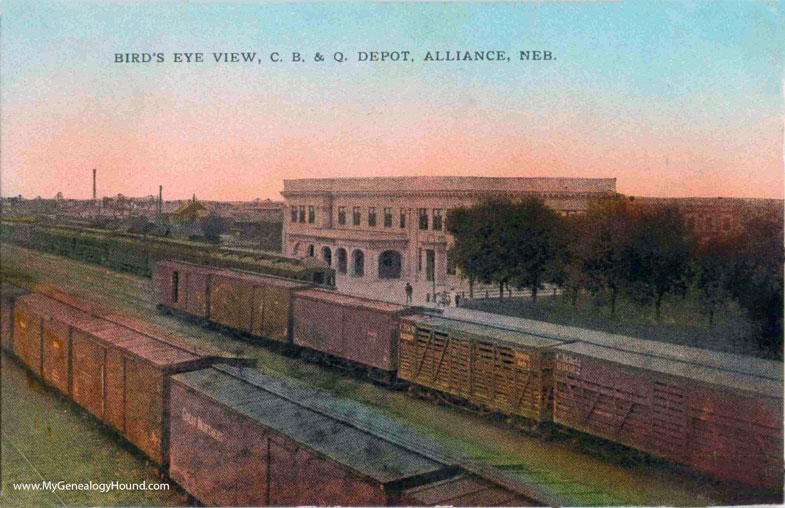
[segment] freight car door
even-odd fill
[[[291,314],[291,290],[286,288],[280,288],[267,285],[264,289],[264,320],[263,325],[264,333],[264,337],[271,340],[288,343],[290,342],[289,331],[289,326]]]
[[[73,384],[72,389],[73,397],[76,402],[98,418],[103,420],[104,403],[105,348],[90,338],[87,334],[75,329],[72,332],[72,340]]]

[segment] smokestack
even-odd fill
[[[96,175],[97,169],[93,169],[93,199],[94,201],[97,199],[96,188]]]
[[[160,215],[162,212],[162,185],[159,185],[159,190],[158,209],[158,214]]]

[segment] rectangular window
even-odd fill
[[[389,228],[393,227],[392,226],[392,208],[390,208],[386,207],[385,209],[384,207],[384,227]]]
[[[291,206],[291,222],[297,222],[297,218],[298,216],[297,211],[297,207],[295,206]]]
[[[427,209],[423,208],[419,208],[419,229],[422,230],[427,230],[428,228],[428,218]]]
[[[361,217],[360,208],[358,205],[357,207],[353,207],[353,225],[355,226],[359,226],[361,222]]]
[[[179,286],[179,274],[176,270],[172,274],[172,302],[178,302]]]
[[[368,212],[368,224],[371,228],[376,226],[376,208],[374,207],[369,207]]]
[[[299,206],[299,221],[300,223],[304,223],[305,221],[305,207],[306,206],[303,205]]]
[[[433,212],[433,230],[437,230],[438,231],[442,230],[442,210],[440,209],[434,209]]]
[[[345,225],[346,223],[346,208],[343,206],[339,206],[338,209],[338,224],[341,225]]]
[[[418,248],[418,271],[422,271],[422,249],[420,248]]]
[[[406,228],[406,213],[404,209],[401,209],[400,212],[400,228]]]
[[[308,206],[308,223],[310,224],[314,224],[315,220],[315,211],[314,206]]]

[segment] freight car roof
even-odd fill
[[[416,315],[402,319],[415,322],[418,326],[447,333],[469,335],[478,338],[520,346],[535,348],[545,348],[563,344],[563,340],[549,338],[530,334],[515,328],[508,327],[492,321],[484,321],[475,316],[473,321],[461,319],[428,315]]]
[[[173,380],[274,430],[349,467],[353,470],[384,483],[442,469],[446,462],[453,463],[448,454],[436,444],[402,424],[358,404],[338,399],[330,395],[252,370],[221,366],[172,376]]]
[[[626,352],[693,365],[700,366],[721,371],[735,372],[741,375],[779,380],[781,385],[783,378],[783,363],[754,357],[720,352],[657,341],[639,339],[632,337],[526,319],[505,316],[470,310],[449,308],[444,311],[445,316],[468,320],[478,319],[490,323],[498,323],[510,328],[527,332],[534,335],[572,342],[577,341],[602,347],[605,355],[610,361],[614,352]]]
[[[231,278],[259,282],[268,285],[273,285],[278,287],[297,288],[306,287],[312,284],[305,282],[272,275],[267,275],[240,269],[210,266],[175,260],[167,260],[157,263],[161,267],[179,267],[184,270],[207,275],[216,275]]]
[[[97,330],[107,327],[109,323],[96,318],[78,309],[60,302],[45,295],[36,293],[30,293],[18,298],[17,304],[21,306],[26,306],[38,314],[38,315],[56,319],[64,323],[84,329]]]
[[[343,294],[337,292],[317,289],[302,290],[296,294],[296,298],[305,297],[325,301],[336,304],[357,307],[371,308],[375,310],[386,312],[399,312],[405,309],[403,306],[375,300]]]
[[[93,336],[146,360],[159,367],[197,360],[199,356],[186,350],[144,334],[112,323],[112,325],[99,331],[91,332]]]
[[[556,347],[557,351],[564,351],[587,356],[600,360],[608,361],[639,369],[657,372],[715,385],[743,390],[780,399],[783,397],[783,385],[782,378],[753,375],[742,372],[698,364],[688,361],[662,357],[619,349],[589,342],[575,342]]]

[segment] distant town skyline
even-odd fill
[[[92,169],[98,168],[98,196],[156,196],[162,184],[165,200],[190,199],[233,201],[260,199],[282,200],[283,179],[376,176],[616,177],[619,192],[636,196],[783,198],[783,17],[780,5],[766,2],[670,3],[374,4],[334,3],[299,4],[33,2],[10,0],[3,4],[0,195],[52,198],[60,191],[67,198],[92,198]],[[500,50],[510,57],[511,62],[425,62],[426,52]],[[410,51],[414,62],[359,62],[359,51]],[[212,52],[258,52],[260,63],[216,63]],[[163,63],[115,63],[115,53],[162,53]],[[174,63],[175,52],[203,52],[207,60],[199,64]],[[556,60],[520,61],[520,50],[550,51]],[[349,59],[343,64],[329,60],[339,50]],[[306,62],[291,62],[293,52],[301,53]],[[284,62],[271,63],[273,52],[283,55]],[[328,59],[315,62],[317,51]]]

